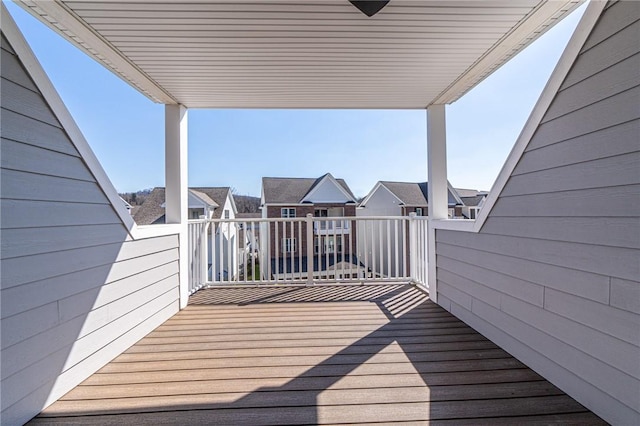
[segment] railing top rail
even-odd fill
[[[307,217],[301,216],[303,217],[287,218],[283,218],[279,217],[275,218],[254,218],[214,219],[192,219],[188,221],[189,224],[208,223],[253,223],[276,222],[303,222],[307,220]],[[412,219],[419,220],[428,220],[428,216],[417,216],[413,217],[405,216],[343,216],[339,217],[312,217],[311,219],[315,221],[321,221],[325,222],[336,221],[362,221],[385,220],[396,220],[407,221]]]

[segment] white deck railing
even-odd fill
[[[300,284],[366,282],[388,282],[411,281],[427,287],[427,219],[423,217],[355,217],[321,218],[309,216],[301,218],[189,220],[189,284],[191,294],[204,286],[223,284]]]

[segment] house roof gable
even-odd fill
[[[317,178],[262,177],[262,201],[264,205],[270,204],[273,205],[287,205],[302,204],[313,189],[318,186],[327,175]],[[355,198],[345,181],[342,179],[336,179],[331,177],[347,195],[352,200],[355,202]]]

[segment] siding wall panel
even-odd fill
[[[38,91],[35,85],[25,72],[20,62],[17,57],[13,52],[3,49],[0,53],[0,65],[2,78],[15,83],[23,87],[32,91]]]
[[[8,140],[2,138],[1,142],[3,146],[3,154],[0,164],[2,168],[12,170],[18,170],[35,174],[69,178],[87,181],[95,181],[89,170],[80,158],[47,150]]]
[[[0,124],[2,136],[5,139],[11,140],[38,147],[79,157],[80,155],[74,146],[68,143],[68,137],[64,131],[58,127],[36,120],[30,117],[4,109],[0,109]]]
[[[637,218],[637,211],[640,211],[640,185],[630,185],[614,187],[581,189],[569,191],[524,195],[504,196],[500,197],[491,212],[493,218],[504,216],[535,217],[626,217]]]
[[[436,248],[438,255],[438,263],[441,256],[454,259],[477,266],[482,269],[494,271],[521,280],[535,283],[546,288],[553,288],[567,293],[579,295],[586,298],[604,303],[609,303],[609,284],[610,278],[604,275],[590,273],[580,270],[546,264],[543,268],[535,261],[506,254],[501,254],[483,251],[478,249],[446,244],[439,241]],[[519,291],[528,291],[527,286]],[[514,288],[516,283],[512,282]]]
[[[611,279],[611,306],[638,314],[640,314],[640,282],[636,281],[623,280],[615,278]]]
[[[637,107],[640,96],[640,88],[636,87],[602,100],[583,108],[567,113],[559,118],[542,123],[538,129],[532,140],[540,139],[544,140],[544,144],[549,144],[573,138],[639,118],[640,112]]]
[[[640,163],[640,151],[627,154],[603,158],[586,162],[529,173],[525,175],[513,175],[503,190],[504,196],[550,192],[602,187],[621,186],[627,184],[640,184],[640,174],[636,166]],[[640,97],[637,104],[640,105]]]
[[[570,73],[564,81],[561,89],[571,86],[631,56],[637,54],[637,41],[640,37],[640,21],[636,20],[637,12],[635,17],[632,14],[634,23],[621,29],[620,23],[611,22],[617,26],[615,36],[610,37],[598,42],[588,49],[584,49],[574,64],[574,66]],[[632,1],[623,1],[622,5],[635,2]],[[611,11],[616,10],[619,6],[611,7]]]
[[[1,181],[0,204],[2,219],[2,260],[0,286],[2,341],[0,357],[2,424],[13,425],[24,423],[179,310],[178,236],[133,240],[88,166],[65,131],[3,34],[2,39],[2,84],[0,164]]]
[[[442,294],[443,306],[494,341],[609,422],[616,424],[640,424],[640,418],[640,282],[640,130],[639,126],[640,108],[640,3],[631,1],[619,1],[605,9],[538,128],[530,141],[482,228],[478,233],[436,230],[436,257],[438,276],[438,298]],[[521,296],[542,290],[543,304]],[[490,291],[499,291],[498,302]]]
[[[629,419],[633,419],[635,414],[633,409],[625,405],[621,405],[619,400],[604,392],[599,388],[563,366],[547,355],[534,350],[521,340],[522,332],[510,333],[496,326],[497,323],[509,321],[519,322],[510,318],[502,312],[487,305],[492,311],[487,315],[479,305],[474,312],[464,309],[452,302],[450,312],[451,312],[466,323],[473,324],[473,327],[517,358],[526,360],[527,366],[538,372],[543,372],[557,385],[561,385],[569,395],[581,395],[581,403],[591,407],[600,405],[606,407],[617,407],[609,417],[611,423],[628,424]],[[556,339],[551,340],[547,339],[540,343],[548,345],[558,345],[562,348],[563,343]]]
[[[553,241],[562,241],[587,244],[591,244],[640,249],[640,220],[636,218],[628,218],[574,217],[528,217],[524,219],[520,217],[501,217],[498,221],[491,217],[485,224],[484,231],[491,234],[516,236],[543,239]]]
[[[617,126],[604,129],[582,136],[550,145],[543,145],[544,140],[538,139],[538,145],[535,150],[532,146],[527,150],[526,155],[518,164],[514,170],[513,175],[517,175],[537,171],[603,158],[635,152],[639,150],[639,141],[634,137],[640,134],[640,120],[633,120]],[[621,142],[613,145],[608,142],[612,140],[618,140]]]
[[[10,53],[15,54],[14,50],[13,49],[9,43],[3,33],[2,36],[0,38],[1,39],[0,46],[2,50],[5,50],[9,52]]]
[[[18,84],[6,79],[2,79],[2,83],[0,87],[0,91],[2,98],[2,108],[18,113],[57,127],[61,126],[40,94],[29,90]]]
[[[0,258],[6,259],[10,258],[40,254],[56,250],[65,250],[89,247],[102,244],[116,243],[126,237],[126,233],[122,228],[121,224],[106,224],[102,225],[88,225],[73,227],[47,227],[8,229],[2,231],[3,235],[2,244],[0,248]]]
[[[600,43],[609,39],[615,34],[621,32],[619,31],[635,23],[637,24],[640,5],[635,1],[622,1],[620,2],[610,2],[609,6],[611,8],[601,19],[589,38],[585,43],[581,51],[583,53],[587,51]]]
[[[553,105],[546,114],[545,119],[547,121],[557,118],[568,111],[573,111],[593,104],[600,100],[616,95],[639,85],[640,83],[640,76],[637,70],[640,69],[640,54],[636,54],[566,89],[554,99]]]
[[[94,182],[40,175],[22,171],[9,170],[3,169],[1,177],[2,181],[3,198],[14,199],[48,201],[58,201],[80,203],[86,203],[107,204],[108,200],[99,190],[99,186]]]

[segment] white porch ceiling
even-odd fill
[[[452,103],[580,4],[582,0],[491,0],[445,1],[393,0],[380,12],[369,19],[346,0],[168,1],[125,0],[91,1],[68,0],[44,1],[19,0],[22,6],[157,103],[179,103],[192,108],[424,108],[432,103]]]

